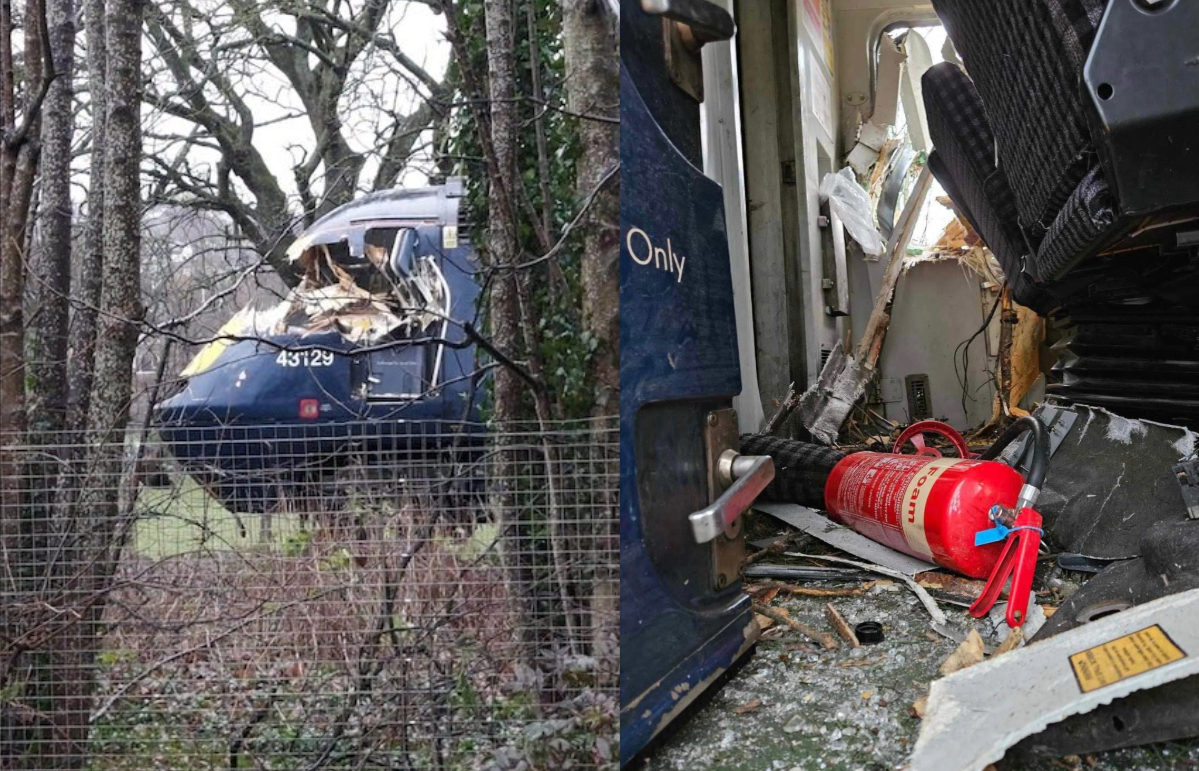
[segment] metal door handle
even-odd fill
[[[735,33],[735,23],[727,11],[709,0],[641,0],[642,9],[649,14],[660,15],[690,27],[692,32],[699,44],[721,40],[731,39]]]
[[[728,449],[720,458],[719,466],[723,479],[733,478],[732,484],[718,499],[707,507],[689,515],[694,537],[697,543],[706,543],[716,538],[744,512],[749,508],[757,497],[773,479],[775,474],[773,459],[769,456],[744,456]]]

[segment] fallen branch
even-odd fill
[[[842,345],[835,346],[816,382],[800,397],[798,407],[801,421],[817,441],[833,444],[847,416],[864,391],[876,368],[890,320],[893,295],[905,263],[906,250],[931,183],[931,174],[925,165],[917,179],[888,245],[890,258],[878,295],[861,339],[854,354],[847,353]]]
[[[789,627],[821,645],[828,651],[838,647],[836,640],[830,635],[818,631],[800,622],[793,620],[787,615],[760,603],[753,603],[751,607],[754,612],[772,619]]]
[[[876,659],[854,659],[840,662],[838,666],[842,668],[856,667],[872,665],[883,663],[885,662],[887,657],[886,656]]]
[[[743,563],[742,568],[751,565],[767,556],[775,556],[779,555],[785,550],[790,539],[790,534],[770,544],[759,551],[747,557]]]

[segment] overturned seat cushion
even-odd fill
[[[1042,242],[1033,261],[1032,271],[1040,281],[1052,281],[1061,277],[1081,260],[1097,251],[1119,232],[1121,224],[1116,208],[1116,202],[1100,168],[1096,164],[1078,185],[1051,225]]]

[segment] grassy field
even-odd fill
[[[307,536],[299,514],[275,512],[267,515],[232,513],[188,476],[179,475],[170,488],[141,488],[138,496],[134,546],[139,556],[150,559],[158,559],[186,554],[223,552],[239,552],[268,548],[284,549],[301,548]],[[490,550],[499,535],[495,524],[478,524],[460,533],[440,533],[435,537],[439,544],[462,559],[472,559]]]
[[[302,530],[298,515],[278,513],[266,515],[232,513],[206,492],[189,476],[174,477],[174,484],[169,488],[142,488],[139,492],[136,511],[138,518],[135,531],[134,546],[140,556],[155,559],[199,552],[240,551],[268,546],[281,546],[298,537]],[[264,516],[269,518],[269,532],[264,532]]]

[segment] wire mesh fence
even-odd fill
[[[618,430],[614,419],[533,428],[390,423],[275,425],[253,429],[131,431],[111,442],[73,432],[7,437],[0,526],[0,768],[7,769],[506,769],[615,768],[618,725]]]

